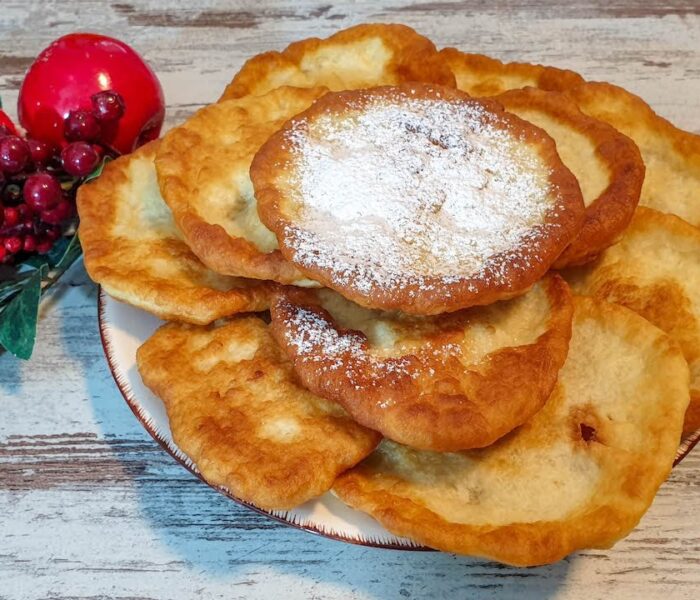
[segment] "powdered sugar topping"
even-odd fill
[[[421,290],[432,287],[426,280],[436,278],[447,284],[466,279],[502,279],[504,263],[515,263],[529,269],[521,250],[538,239],[551,224],[543,224],[554,203],[548,178],[549,170],[534,148],[522,143],[479,104],[403,97],[399,103],[379,97],[350,117],[339,119],[325,114],[288,132],[295,163],[293,185],[298,191],[300,222],[285,229],[285,244],[293,249],[294,260],[304,266],[329,271],[333,280],[340,285],[351,285],[362,293],[371,293],[374,288],[395,289],[415,285]]]
[[[409,369],[409,360],[405,357],[383,360],[373,357],[364,346],[364,338],[358,332],[347,332],[341,333],[329,322],[313,311],[303,307],[288,305],[287,309],[291,314],[285,321],[285,335],[287,342],[294,350],[294,355],[305,362],[324,363],[324,369],[331,371],[342,370],[347,379],[356,384],[356,388],[360,389],[359,376],[362,372],[362,379],[368,384],[373,380],[380,382],[389,374],[395,374],[401,376],[415,376]]]

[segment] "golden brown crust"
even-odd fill
[[[256,317],[243,317],[207,329],[171,323],[162,327],[137,351],[137,365],[144,382],[165,403],[175,443],[193,460],[208,483],[226,488],[237,497],[265,509],[289,509],[327,491],[337,475],[369,454],[379,441],[378,435],[357,425],[336,405],[315,396],[297,384],[290,365],[273,340],[264,321]]]
[[[576,292],[623,305],[641,315],[668,334],[680,344],[691,370],[691,400],[683,433],[690,433],[700,427],[700,231],[677,217],[639,206],[629,227],[620,241],[603,253],[598,261],[584,267],[563,272]]]
[[[295,267],[286,261],[275,247],[274,237],[266,231],[257,216],[248,174],[250,163],[255,153],[265,140],[288,119],[305,108],[325,92],[324,88],[307,89],[281,88],[260,97],[226,101],[203,108],[182,125],[170,131],[162,141],[157,153],[156,164],[161,192],[190,248],[210,269],[222,274],[270,280],[291,284],[300,282],[304,278]],[[272,239],[272,246],[266,241],[265,235]]]
[[[646,164],[646,174],[641,193],[640,204],[663,212],[677,215],[695,226],[700,225],[700,136],[680,129],[654,112],[643,99],[618,86],[603,82],[588,82],[576,73],[545,66],[520,63],[506,63],[484,56],[462,53],[454,48],[441,50],[441,54],[455,74],[458,88],[476,96],[491,96],[513,89],[531,86],[550,91],[565,92],[572,97],[583,113],[609,124],[636,143]]]
[[[465,53],[453,48],[444,48],[439,52],[455,75],[457,87],[475,97],[494,96],[512,89],[524,88],[529,86],[551,91],[567,89],[585,82],[578,73],[553,67],[516,62],[506,63],[484,55]]]
[[[629,223],[639,200],[645,169],[640,153],[634,142],[606,123],[584,115],[569,97],[560,93],[543,91],[535,88],[526,88],[506,92],[494,98],[508,110],[526,119],[530,110],[539,113],[547,120],[553,120],[573,132],[583,135],[595,148],[595,153],[607,170],[609,183],[598,197],[587,205],[582,229],[553,265],[559,270],[566,266],[583,264],[593,259],[603,250],[616,241]],[[557,133],[548,130],[546,124],[536,122],[561,144],[567,140],[557,140]],[[565,164],[576,174],[576,165],[569,164],[562,156]]]
[[[262,94],[283,85],[306,87],[324,86],[334,91],[395,84],[412,81],[454,86],[454,78],[449,68],[441,58],[432,42],[405,25],[395,24],[361,24],[338,32],[326,39],[310,38],[292,43],[282,52],[271,51],[255,56],[247,61],[225,90],[222,100]]]
[[[456,454],[435,454],[415,451],[384,441],[372,456],[337,479],[333,491],[351,506],[370,514],[392,532],[442,550],[485,557],[521,567],[553,562],[580,548],[608,548],[636,525],[671,469],[680,435],[682,417],[687,401],[687,369],[678,348],[669,337],[629,310],[590,299],[576,298],[571,352],[556,390],[542,411],[511,435],[486,449]],[[638,370],[621,369],[610,356],[640,364]],[[625,358],[615,352],[624,348]]]
[[[153,164],[158,142],[153,142],[108,164],[98,179],[81,187],[78,193],[77,204],[81,221],[79,233],[84,255],[85,266],[92,279],[103,286],[108,293],[118,299],[136,306],[165,319],[204,324],[235,313],[260,311],[268,308],[273,284],[218,275],[208,270],[185,244],[158,192]]]
[[[571,331],[572,305],[569,288],[559,276],[549,276],[524,296],[508,302],[426,319],[406,318],[399,315],[368,315],[349,321],[348,326],[368,320],[377,328],[390,329],[397,350],[387,355],[361,331],[340,327],[332,314],[323,308],[317,295],[308,290],[283,290],[275,296],[271,308],[273,335],[292,360],[295,370],[306,387],[318,394],[339,403],[360,423],[391,439],[416,448],[449,451],[487,446],[524,422],[543,406],[555,385],[558,373],[566,358]],[[340,305],[335,312],[341,318],[354,308]],[[518,332],[508,347],[505,338],[511,330]],[[491,339],[499,334],[499,342]]]
[[[608,123],[636,142],[647,166],[646,175],[639,204],[659,211],[677,215],[696,227],[700,226],[700,136],[680,129],[654,112],[649,105],[637,96],[618,86],[601,82],[588,82],[583,85],[564,89],[577,103],[584,113]]]
[[[580,229],[583,218],[583,204],[580,189],[575,178],[559,159],[553,140],[542,130],[505,111],[494,101],[476,100],[455,89],[417,84],[404,85],[326,94],[308,109],[289,121],[266,142],[255,156],[250,171],[258,203],[258,212],[263,223],[276,234],[283,255],[311,278],[365,307],[387,310],[400,310],[411,314],[428,315],[449,312],[476,305],[485,305],[523,293],[545,273]],[[301,196],[294,193],[295,182],[288,171],[294,168],[294,133],[297,128],[303,129],[317,119],[331,117],[339,119],[379,99],[399,105],[408,98],[445,101],[480,107],[490,126],[511,132],[523,144],[536,148],[542,162],[548,166],[548,179],[553,206],[546,213],[540,226],[547,229],[517,249],[490,257],[488,265],[475,275],[442,277],[429,275],[413,281],[402,281],[401,285],[367,286],[355,283],[356,278],[344,269],[334,271],[332,255],[326,261],[306,260],[294,250],[299,237],[305,234],[303,219],[294,218]]]

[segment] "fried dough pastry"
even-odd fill
[[[453,48],[445,48],[440,51],[441,56],[449,66],[455,77],[457,87],[475,97],[485,97],[498,95],[510,90],[528,87],[534,87],[551,91],[558,91],[582,85],[585,81],[579,74],[572,71],[547,66],[515,62],[507,63],[482,55],[466,53]]]
[[[532,86],[546,90],[567,92],[573,99],[583,113],[607,123],[636,142],[647,169],[641,193],[640,204],[664,212],[677,215],[696,226],[700,225],[700,136],[681,130],[657,114],[639,97],[618,86],[602,82],[587,82],[579,75],[571,71],[522,63],[504,63],[484,56],[462,53],[452,47],[439,52],[451,67],[457,81],[457,87],[475,96],[489,96],[499,94],[510,89]]]
[[[205,107],[180,126],[170,131],[162,141],[156,157],[156,165],[161,192],[188,244],[201,261],[214,271],[228,275],[272,280],[287,284],[311,284],[296,268],[285,260],[279,252],[275,236],[263,226],[258,217],[255,197],[249,175],[249,168],[254,155],[267,138],[289,118],[305,109],[317,98],[326,92],[325,88],[304,89],[284,87],[259,97],[250,97],[222,102]]]
[[[205,325],[219,318],[241,312],[253,312],[267,309],[274,284],[219,275],[206,268],[189,249],[175,225],[170,212],[160,196],[153,163],[157,145],[155,141],[108,164],[98,179],[80,187],[77,200],[80,223],[79,233],[84,255],[85,266],[92,279],[101,285],[111,296],[166,319]]]
[[[644,165],[637,146],[628,138],[606,123],[584,115],[567,95],[533,88],[511,90],[495,98],[506,110],[542,128],[555,140],[558,153],[563,162],[577,177],[586,207],[585,218],[581,231],[554,263],[555,268],[583,264],[591,260],[617,240],[629,223],[639,200],[644,174]]]
[[[487,446],[530,418],[548,399],[565,360],[571,331],[572,305],[569,288],[559,276],[549,276],[520,298],[437,317],[420,317],[366,310],[328,290],[282,290],[275,296],[271,309],[273,334],[293,362],[296,373],[307,388],[344,406],[355,420],[393,440],[418,448],[446,451]]]
[[[333,491],[350,506],[370,514],[392,532],[441,550],[484,557],[513,565],[526,566],[553,562],[580,548],[609,548],[636,525],[671,469],[680,436],[683,414],[688,401],[688,370],[679,348],[669,337],[630,310],[588,298],[575,298],[574,323],[569,355],[554,392],[543,409],[519,429],[486,449],[457,453],[435,453],[415,450],[386,440],[359,466],[338,477]]]
[[[642,99],[620,87],[606,83],[593,82],[566,90],[586,114],[606,122],[634,140],[639,147],[646,166],[646,174],[639,204],[667,213],[677,215],[696,227],[700,227],[700,136],[681,130],[655,113]]]
[[[209,483],[222,486],[241,499],[267,509],[289,509],[327,491],[338,474],[355,464],[370,453],[379,441],[379,435],[354,423],[339,406],[314,395],[298,385],[290,364],[274,341],[264,321],[251,315],[206,328],[171,323],[162,327],[137,351],[137,365],[144,382],[165,404],[174,441],[192,460]]]
[[[309,87],[324,86],[334,91],[354,89],[414,81],[454,86],[454,76],[437,51],[433,43],[407,26],[398,24],[361,24],[338,32],[326,39],[311,38],[292,43],[282,52],[271,51],[255,56],[247,61],[225,90],[222,99],[239,98],[248,95],[261,95],[281,86]]]
[[[561,162],[552,139],[540,129],[508,113],[494,102],[475,100],[456,89],[415,84],[327,94],[272,135],[255,156],[250,171],[261,221],[276,234],[283,255],[311,278],[365,307],[430,315],[493,302],[522,294],[546,272],[581,228],[584,207],[577,180]]]
[[[700,428],[700,231],[677,217],[640,207],[620,242],[603,253],[599,260],[586,267],[566,271],[565,275],[576,292],[623,305],[635,311],[666,332],[679,343],[690,366],[691,378],[691,400],[683,430],[686,434]]]

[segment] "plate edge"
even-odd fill
[[[213,485],[205,479],[186,455],[180,456],[181,450],[172,448],[158,433],[146,417],[142,414],[142,410],[136,403],[130,388],[126,382],[122,381],[112,357],[112,341],[108,338],[107,327],[105,323],[105,293],[102,286],[98,286],[97,305],[98,326],[101,343],[108,367],[114,381],[122,397],[136,418],[152,438],[178,463],[202,482],[219,493],[238,504],[252,510],[261,515],[293,528],[318,536],[355,545],[392,550],[430,552],[437,550],[425,546],[382,542],[369,539],[364,539],[345,536],[336,532],[326,531],[308,524],[295,522],[281,514],[266,511],[233,495],[230,491],[223,487]]]

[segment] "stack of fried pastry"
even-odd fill
[[[100,179],[81,188],[78,201],[86,269],[110,295],[169,320],[138,350],[137,365],[145,384],[165,403],[175,441],[209,481],[266,510],[291,508],[330,490],[347,504],[374,517],[391,532],[439,549],[526,566],[554,561],[579,548],[607,548],[635,527],[670,470],[681,435],[700,426],[700,139],[660,118],[638,97],[607,83],[590,83],[572,71],[499,61],[450,48],[439,51],[429,40],[401,25],[360,25],[323,39],[308,39],[249,59],[218,100],[156,141],[108,165]]]

